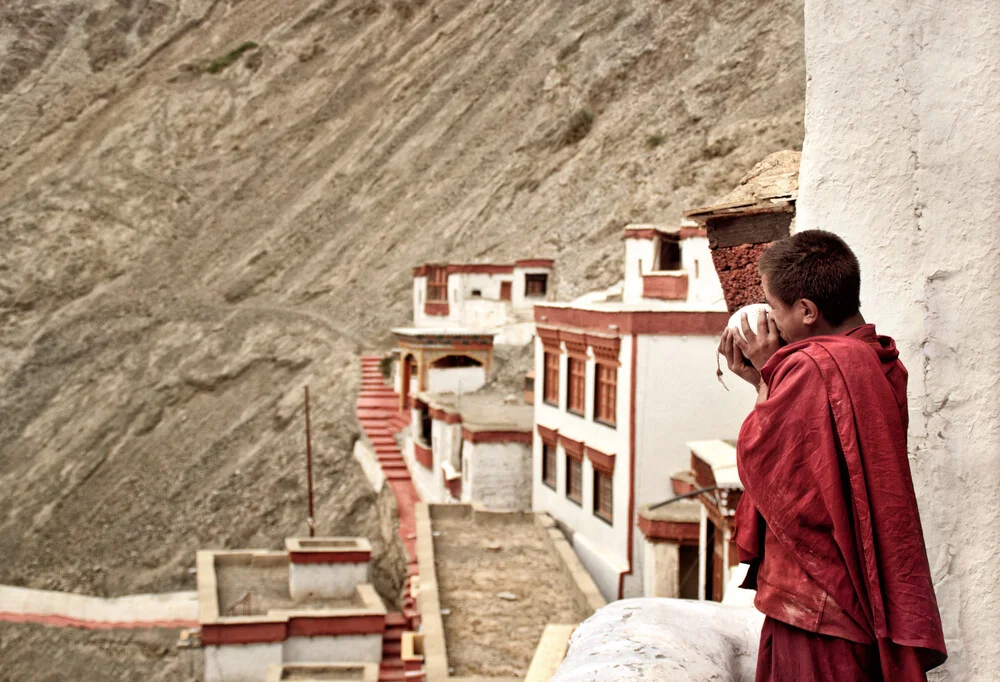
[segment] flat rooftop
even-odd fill
[[[496,430],[532,432],[534,422],[534,409],[532,405],[527,405],[519,402],[510,404],[505,402],[506,394],[500,392],[487,390],[459,395],[454,393],[437,393],[423,392],[418,394],[419,398],[430,406],[461,415],[463,425],[474,430]]]
[[[574,597],[577,588],[555,552],[547,542],[544,529],[528,517],[522,522],[484,525],[469,518],[432,518],[435,567],[444,627],[448,661],[455,676],[512,677],[523,679],[546,625],[552,623],[577,623],[589,616]]]

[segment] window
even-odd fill
[[[556,450],[555,445],[543,441],[542,446],[542,480],[545,485],[555,490],[557,486],[556,455]]]
[[[659,265],[658,270],[663,271],[681,270],[682,266],[681,249],[679,242],[665,237],[661,237],[660,242]]]
[[[540,274],[525,274],[525,297],[544,297],[547,292],[547,274],[542,273]]]
[[[559,369],[560,357],[557,353],[546,351],[544,354],[544,375],[543,380],[544,384],[543,388],[543,392],[544,401],[552,405],[558,406],[559,400]]]
[[[482,290],[480,289],[472,289],[471,292],[471,297],[478,298],[482,297]]]
[[[617,367],[603,364],[595,364],[595,393],[594,416],[595,421],[614,427],[616,423],[617,391]]]
[[[568,373],[567,392],[568,396],[567,407],[568,411],[583,416],[585,411],[585,359],[570,356],[568,359]]]
[[[432,441],[432,419],[427,408],[423,407],[420,412],[421,426],[420,434],[424,444],[430,445]]]
[[[567,474],[566,489],[566,494],[569,499],[578,504],[582,504],[582,461],[567,454],[566,461],[566,470]]]
[[[431,366],[436,369],[445,369],[469,367],[482,367],[482,362],[466,355],[448,355],[434,361]]]
[[[505,282],[501,282],[500,289],[500,300],[507,301],[512,301],[512,283],[508,281]]]
[[[594,506],[593,511],[595,515],[611,524],[612,522],[613,484],[613,476],[609,473],[599,471],[594,469]]]
[[[447,302],[447,271],[445,267],[435,266],[429,268],[427,283],[427,302],[432,303],[436,303]]]

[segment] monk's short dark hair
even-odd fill
[[[837,325],[858,312],[860,305],[860,268],[856,256],[840,236],[824,230],[806,230],[773,243],[760,257],[758,270],[768,278],[769,291],[785,305],[791,305],[802,298],[812,301],[830,324]]]

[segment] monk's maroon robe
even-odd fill
[[[906,439],[906,374],[891,339],[876,336],[872,325],[864,325],[842,336],[816,337],[781,348],[762,369],[769,397],[755,408],[741,428],[737,450],[739,473],[745,488],[737,513],[736,541],[742,560],[752,563],[745,586],[754,588],[760,562],[768,563],[766,548],[802,574],[795,586],[775,591],[756,605],[768,616],[783,623],[769,623],[765,630],[770,664],[778,670],[785,664],[791,669],[823,657],[820,647],[844,646],[847,640],[823,635],[847,631],[855,643],[871,643],[885,680],[923,679],[925,671],[942,663],[947,657],[907,458]],[[833,599],[837,610],[832,629],[825,630],[822,619],[783,618],[789,607],[818,597]],[[797,629],[812,630],[804,640],[779,628],[790,620]],[[792,670],[775,678],[796,679]],[[797,600],[795,591],[811,592]]]

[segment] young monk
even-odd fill
[[[856,257],[843,240],[829,232],[810,229],[775,243],[760,258],[759,269],[770,314],[761,312],[754,331],[745,314],[741,322],[745,339],[727,328],[719,348],[733,372],[758,388],[757,405],[743,424],[737,444],[738,468],[745,490],[737,511],[735,540],[742,561],[751,564],[744,587],[756,589],[755,605],[765,616],[758,656],[756,681],[788,682],[874,680],[897,681],[926,680],[926,671],[943,663],[947,656],[907,458],[906,373],[892,339],[878,335],[859,313],[860,272]]]

